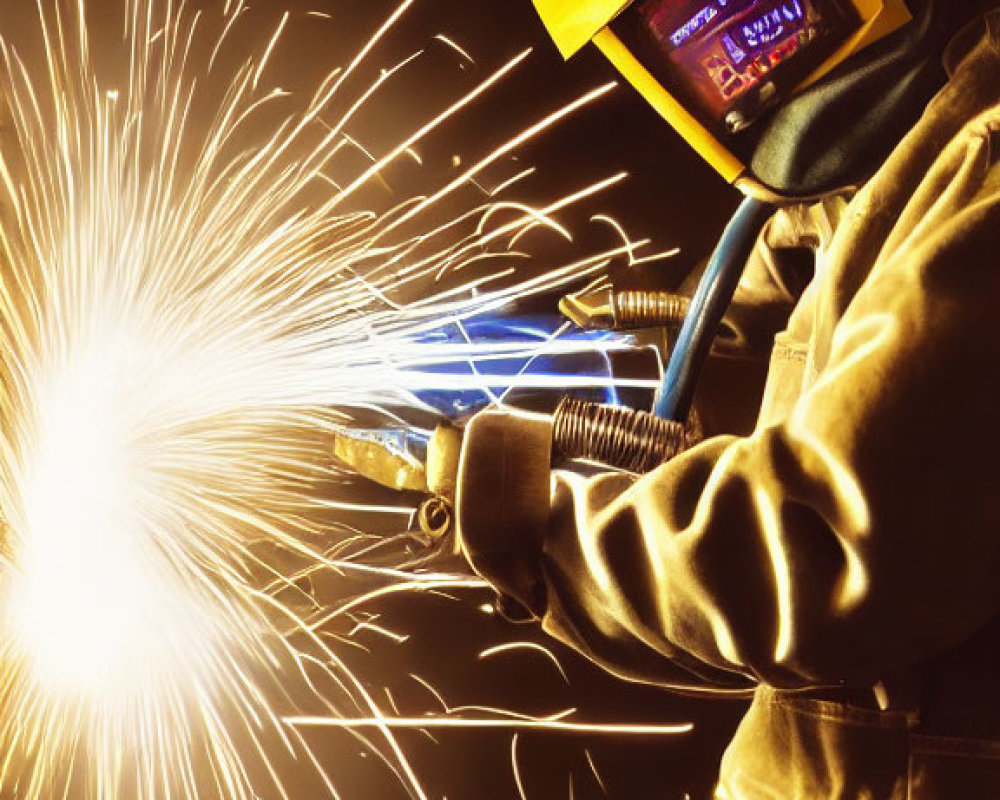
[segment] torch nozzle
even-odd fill
[[[562,314],[579,327],[589,330],[595,329],[600,330],[615,329],[616,323],[613,302],[613,293],[610,289],[581,295],[566,295],[560,300],[559,310]]]

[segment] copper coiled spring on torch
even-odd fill
[[[589,402],[567,397],[562,400],[555,413],[553,425],[553,455],[555,460],[586,459],[635,473],[647,473],[694,445],[695,436],[684,424],[659,418],[647,412]]]
[[[626,290],[612,293],[615,326],[620,329],[637,329],[649,327],[679,327],[684,321],[690,305],[689,298],[663,291]]]

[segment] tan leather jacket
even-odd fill
[[[475,418],[466,435],[458,500],[460,526],[468,557],[481,574],[537,611],[547,631],[623,677],[674,686],[758,686],[753,704],[724,758],[718,798],[865,798],[907,800],[1000,797],[1000,255],[1000,46],[989,31],[965,53],[949,84],[878,174],[849,204],[816,274],[776,341],[758,427],[749,437],[716,436],[647,476],[550,472],[548,419],[490,414]]]

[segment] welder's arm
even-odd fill
[[[642,478],[612,473],[589,479],[549,469],[549,427],[546,418],[482,415],[467,430],[459,484],[458,522],[468,557],[480,573],[533,609],[549,632],[623,676],[671,684],[749,678],[785,688],[844,682],[868,683],[958,645],[1000,611],[1000,537],[997,524],[1000,482],[1000,337],[995,333],[1000,274],[994,254],[1000,252],[1000,180],[989,181],[988,148],[958,159],[956,180],[975,180],[976,186],[947,191],[939,184],[907,236],[896,237],[841,319],[824,373],[784,421],[744,438],[714,438]]]

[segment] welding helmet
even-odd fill
[[[978,11],[972,0],[631,0],[534,0],[536,9],[563,56],[570,57],[592,40],[617,69],[711,166],[749,195],[771,201],[810,198],[865,182],[917,119],[928,101],[947,79],[940,58],[949,38]]]

